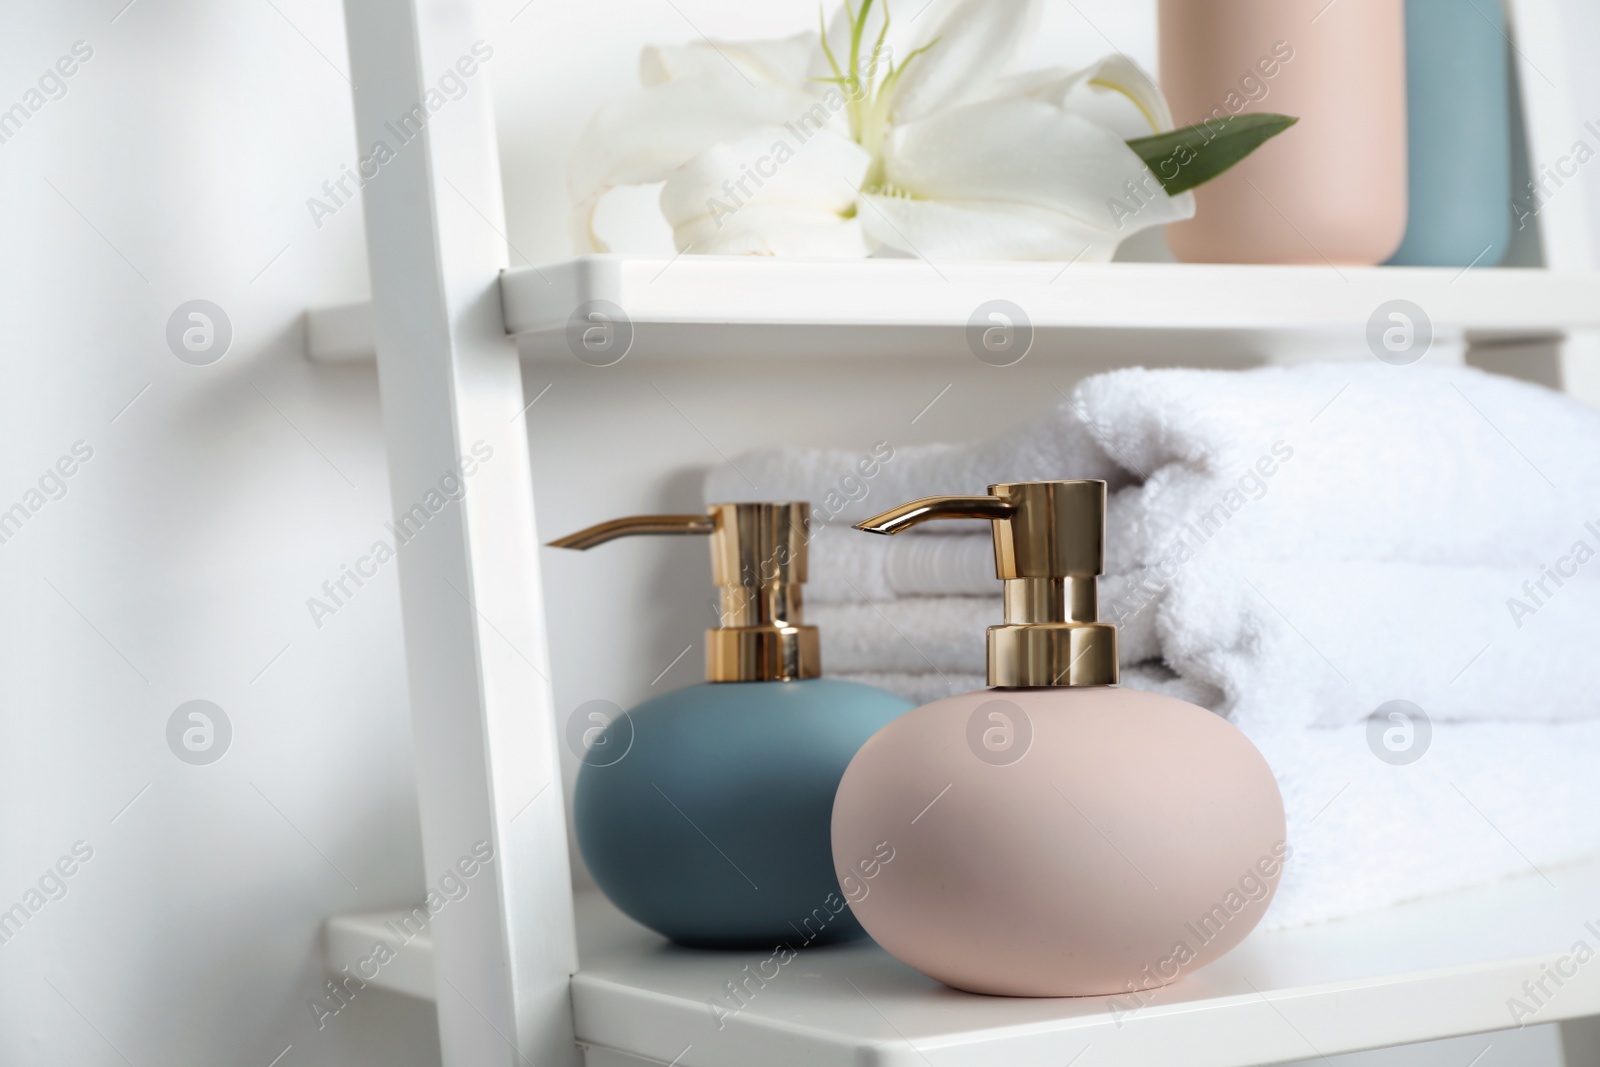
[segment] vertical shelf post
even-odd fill
[[[1538,203],[1537,220],[1545,267],[1567,271],[1592,271],[1596,265],[1595,241],[1586,194],[1574,154],[1575,143],[1589,141],[1589,130],[1581,123],[1567,60],[1566,19],[1557,0],[1507,0],[1514,30],[1511,60],[1519,86],[1528,153],[1527,167],[1535,189],[1513,189],[1513,203],[1525,210]],[[1559,349],[1563,387],[1581,400],[1600,407],[1600,331],[1570,330]]]
[[[345,0],[379,377],[393,506],[427,889],[491,847],[494,859],[467,879],[468,895],[445,903],[432,918],[437,1010],[444,1064],[576,1067],[568,987],[576,962],[571,889],[519,362],[504,326],[497,279],[507,261],[501,181],[483,38],[476,29],[474,4],[463,0]],[[466,94],[441,93],[440,79],[467,83]]]

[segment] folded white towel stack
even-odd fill
[[[922,495],[981,493],[990,482],[1100,477],[1111,485],[1102,616],[1120,625],[1124,685],[1169,692],[1224,713],[1265,751],[1283,786],[1296,854],[1268,923],[1279,926],[1331,917],[1600,852],[1600,659],[1590,652],[1600,617],[1600,414],[1550,390],[1464,368],[1329,364],[1241,372],[1133,369],[1084,380],[1066,403],[1035,422],[984,444],[901,447],[879,468],[862,499],[842,502],[812,542],[808,610],[822,630],[828,673],[878,684],[924,701],[982,686],[985,627],[1001,620],[987,526],[884,538],[852,532],[847,524]],[[749,454],[707,478],[707,499],[821,498],[857,460],[842,452],[794,450]],[[1415,702],[1432,721],[1432,754],[1406,767],[1380,761],[1367,745],[1366,718],[1394,698]]]
[[[1539,567],[1565,552],[1600,515],[1600,412],[1542,387],[1465,368],[1329,363],[1238,372],[1128,369],[1086,379],[1063,404],[1033,423],[984,444],[898,447],[860,499],[846,500],[832,522],[838,528],[919,496],[980,493],[989,482],[1097,477],[1110,483],[1107,570],[1118,572],[1165,561],[1186,543],[1192,550],[1209,543],[1253,558],[1396,561]],[[822,498],[859,458],[841,451],[798,449],[756,451],[709,475],[705,492],[713,501]]]

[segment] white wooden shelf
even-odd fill
[[[1508,998],[1531,1002],[1523,987],[1580,941],[1600,948],[1600,862],[1530,875],[1341,921],[1285,931],[1255,932],[1233,952],[1121,1017],[1112,1011],[1113,998],[1019,999],[978,996],[953,991],[907,968],[870,943],[804,949],[720,1028],[708,1002],[729,1003],[724,983],[740,981],[771,954],[711,952],[678,949],[625,918],[594,890],[579,894],[577,906],[581,970],[571,983],[576,1032],[581,1044],[684,1067],[834,1067],[1044,1067],[1160,1064],[1164,1067],[1242,1067],[1515,1027]],[[1591,961],[1569,976],[1529,1021],[1543,1024],[1600,1013],[1600,961]],[[371,953],[374,939],[396,940],[384,914],[331,919],[327,941],[329,971]],[[432,946],[423,934],[382,971],[376,983],[415,995],[429,995]]]
[[[500,287],[507,332],[516,335],[525,359],[574,359],[566,344],[569,318],[584,303],[603,299],[623,309],[635,333],[631,354],[661,357],[970,356],[965,332],[973,312],[988,300],[1007,300],[1023,309],[1035,331],[1035,346],[1042,352],[1115,345],[1119,354],[1149,358],[1226,353],[1275,357],[1364,352],[1367,323],[1379,305],[1401,298],[1423,308],[1439,341],[1487,344],[1549,339],[1572,329],[1600,327],[1600,274],[1528,268],[1475,269],[1119,263],[1099,265],[1010,262],[929,263],[919,260],[808,260],[684,255],[672,259],[596,255],[502,273]],[[309,312],[307,350],[313,360],[339,362],[372,358],[370,314],[363,303]]]

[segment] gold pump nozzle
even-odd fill
[[[708,505],[706,515],[647,515],[611,520],[549,543],[553,547],[585,550],[621,537],[639,535],[710,535],[713,579],[720,592],[720,625],[706,632],[706,678],[712,682],[801,680],[822,675],[818,628],[804,624],[801,585],[806,580],[809,502],[717,504]]]
[[[1116,626],[1098,620],[1098,576],[1103,573],[1106,483],[1098,479],[994,484],[986,496],[932,497],[908,503],[855,525],[858,530],[893,535],[926,521],[941,519],[983,519],[991,522],[997,577],[1004,582],[1004,624],[987,629],[988,685],[998,687],[1115,685],[1118,679]]]

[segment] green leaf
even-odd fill
[[[1244,113],[1224,119],[1181,128],[1170,132],[1131,140],[1127,142],[1153,172],[1169,195],[1177,195],[1215,178],[1245,158],[1266,141],[1298,122],[1298,118],[1272,113]]]

